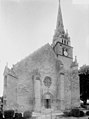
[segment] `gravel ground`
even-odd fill
[[[59,119],[88,119],[89,116],[85,116],[83,117],[59,117]]]

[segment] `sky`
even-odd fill
[[[58,0],[0,0],[0,97],[3,93],[3,78],[4,80],[3,74],[5,66],[6,65],[8,65],[8,67],[12,67],[12,65],[16,64],[16,63],[24,58],[39,48],[47,43],[51,44],[53,39],[54,32],[56,27],[57,16],[58,10]],[[79,62],[79,67],[85,64],[89,66],[89,2],[86,0],[61,0],[61,5],[63,20],[65,30],[68,29],[69,35],[71,39],[71,45],[74,47],[73,52],[73,57],[77,56],[78,64]]]

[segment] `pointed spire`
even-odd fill
[[[63,23],[62,15],[60,3],[60,0],[59,1],[59,7],[58,12],[57,23],[56,30],[60,32],[60,33],[63,32],[64,32],[64,28]]]
[[[57,23],[55,32],[54,37],[54,39],[59,37],[60,35],[64,34],[65,30],[64,32],[64,27],[63,22],[61,9],[60,2],[60,0],[59,1],[59,6],[57,19]]]

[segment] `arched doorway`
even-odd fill
[[[52,106],[52,94],[50,93],[46,93],[45,95],[44,93],[43,100],[43,104],[46,109],[50,109]]]

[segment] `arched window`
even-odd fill
[[[62,42],[63,44],[63,40],[62,38]]]
[[[64,40],[64,44],[66,44],[66,40]]]

